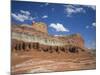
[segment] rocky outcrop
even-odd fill
[[[41,22],[37,22],[32,24],[33,29],[37,29],[35,30],[42,32],[46,34],[48,34],[47,25],[45,23]]]
[[[32,73],[34,73],[30,71],[38,72],[44,72],[44,69],[55,71],[65,71],[74,70],[91,69],[95,69],[96,65],[95,58],[92,54],[88,49],[84,48],[84,40],[80,34],[75,34],[64,36],[52,36],[48,34],[46,25],[44,23],[38,22],[40,23],[35,23],[32,25],[22,24],[24,25],[13,25],[12,28],[12,38],[11,36],[12,41],[11,42],[12,52],[11,56],[12,60],[11,59],[12,67],[12,71],[11,71],[13,75],[17,74]],[[38,68],[39,68],[39,71],[37,71],[37,69]],[[34,70],[32,69],[36,69],[36,70]],[[42,71],[41,69],[42,67]],[[45,72],[47,72],[46,70]]]
[[[17,26],[15,25],[12,26],[12,49],[15,50],[19,51],[22,50],[26,51],[29,50],[33,49],[38,47],[37,51],[52,52],[50,53],[55,52],[67,52],[67,51],[72,53],[76,53],[80,51],[78,50],[84,51],[84,41],[80,34],[75,34],[64,36],[55,36],[57,37],[49,35],[47,31],[47,27],[45,23],[39,22],[36,23],[31,24],[33,25],[29,25],[25,24]]]
[[[80,34],[78,33],[74,34],[73,34],[65,36],[59,36],[58,38],[63,40],[67,42],[69,44],[81,47],[84,47],[84,40]]]

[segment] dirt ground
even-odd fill
[[[16,52],[12,52],[11,59],[11,70],[12,74],[18,74],[29,73],[33,73],[48,72],[52,72],[63,71],[67,71],[82,70],[86,70],[95,69],[96,67],[96,59],[95,55],[88,53],[66,53],[62,52],[58,53],[54,52],[55,53],[41,52],[35,50],[31,50],[33,51],[24,51]]]

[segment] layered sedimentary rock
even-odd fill
[[[84,40],[80,34],[76,34],[60,36],[52,36],[48,34],[47,27],[45,23],[40,22],[38,23],[34,23],[31,25],[24,24],[20,25],[12,25],[12,38],[11,36],[12,42],[11,40],[12,48],[12,57],[11,55],[12,61],[11,59],[12,65],[12,71],[13,75],[17,74],[26,73],[45,72],[43,71],[47,72],[49,70],[53,72],[54,71],[64,71],[85,69],[94,69],[96,65],[95,61],[95,57],[84,47]]]
[[[84,40],[80,34],[76,33],[77,34],[73,34],[65,36],[58,37],[58,38],[63,40],[66,41],[67,45],[68,44],[76,45],[80,47],[84,47]]]
[[[42,32],[46,34],[48,34],[47,27],[47,25],[45,23],[41,22],[35,22],[37,23],[33,22],[32,24],[32,28],[37,30],[38,31]]]
[[[36,22],[38,23],[34,23],[31,25],[25,25],[27,24],[19,25],[12,25],[12,51],[15,50],[30,50],[36,48],[41,51],[42,50],[46,52],[50,52],[52,53],[54,51],[59,52],[59,50],[64,52],[68,52],[66,51],[68,50],[73,53],[76,52],[78,52],[78,49],[84,50],[84,41],[80,34],[75,34],[64,36],[52,36],[48,34],[47,28],[46,24],[41,22]]]

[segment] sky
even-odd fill
[[[89,5],[85,5],[67,4],[49,3],[32,2],[18,1],[12,1],[11,6],[11,22],[16,24],[19,25],[23,24],[27,24],[31,25],[33,21],[34,22],[42,22],[46,23],[48,28],[48,32],[50,35],[59,36],[73,34],[77,33],[81,34],[81,35],[84,39],[85,43],[85,47],[90,48],[94,48],[95,50],[96,46],[96,6]]]

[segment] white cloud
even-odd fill
[[[20,13],[16,14],[17,13],[12,13],[11,16],[16,20],[21,21],[19,22],[24,22],[26,20],[33,20],[34,18],[29,14],[32,14],[28,11],[20,10]]]
[[[53,35],[56,37],[60,37],[64,35],[62,35]]]
[[[96,23],[94,21],[91,25],[87,25],[86,28],[87,29],[91,28],[96,27]]]
[[[50,26],[51,27],[55,29],[55,30],[59,32],[59,31],[64,32],[69,32],[69,29],[66,28],[62,25],[64,24],[56,23],[51,23]]]
[[[73,5],[64,5],[65,8],[65,12],[68,14],[66,15],[70,17],[72,14],[81,13],[85,13],[85,12],[84,8]]]
[[[49,18],[47,17],[49,16],[45,15],[41,18]]]
[[[49,4],[47,1],[45,4],[41,4],[40,7],[48,6]]]
[[[29,20],[33,20],[37,18],[35,17],[30,17]]]
[[[19,21],[24,22],[25,19],[23,18],[26,17],[20,14],[17,15],[13,13],[12,14],[11,13],[12,17]]]
[[[92,24],[93,27],[96,27],[96,23],[94,21]]]
[[[20,12],[26,15],[30,15],[31,13],[28,11],[20,10]]]
[[[91,5],[87,5],[87,7],[92,9],[95,10],[96,10],[96,6]]]

